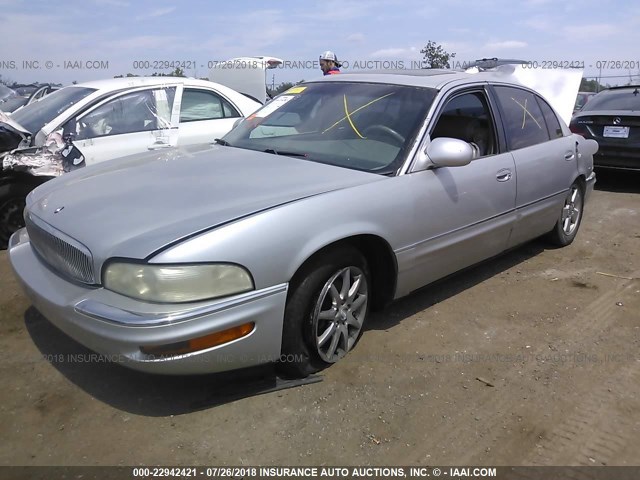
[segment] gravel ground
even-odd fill
[[[323,372],[321,382],[260,395],[252,379],[237,382],[235,375],[177,378],[144,375],[91,357],[91,353],[55,329],[28,304],[11,273],[5,251],[0,253],[0,439],[0,465],[492,465],[638,465],[640,458],[640,207],[640,175],[601,175],[576,241],[566,249],[552,249],[540,240],[416,293],[372,317],[360,344],[346,359]]]

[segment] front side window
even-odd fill
[[[213,92],[204,90],[192,89],[186,88],[183,93],[180,116],[180,122],[187,122],[218,119],[225,118],[235,118],[241,116],[233,106],[227,101]]]
[[[488,103],[483,92],[470,92],[455,96],[447,102],[439,115],[431,134],[432,139],[441,137],[456,138],[474,144],[478,149],[480,157],[496,153],[495,129]]]
[[[77,140],[156,130],[170,127],[170,120],[175,87],[152,90],[144,90],[122,95],[101,105],[85,115],[72,120],[65,125],[65,133],[72,133]]]
[[[550,139],[546,124],[535,95],[528,91],[513,87],[496,86],[495,91],[502,110],[504,123],[508,138],[508,145],[511,150],[523,148],[545,142]]]
[[[382,174],[392,174],[400,167],[436,95],[436,90],[428,88],[385,84],[349,82],[319,82],[295,86],[277,97],[243,121],[223,139],[231,146],[291,156],[311,161]]]

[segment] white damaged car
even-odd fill
[[[11,233],[24,225],[22,215],[26,196],[33,188],[66,171],[132,154],[211,142],[229,132],[237,121],[258,109],[266,100],[265,71],[278,65],[282,61],[271,57],[252,57],[229,61],[212,70],[211,77],[219,82],[180,77],[135,77],[101,80],[65,87],[8,116],[0,112],[0,155],[3,159],[3,167],[0,172],[0,248],[4,248]]]

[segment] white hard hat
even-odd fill
[[[337,57],[334,52],[330,51],[325,51],[320,55],[319,59],[322,60],[333,61],[338,67],[341,65],[337,58]]]

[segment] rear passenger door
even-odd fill
[[[517,186],[516,204],[517,216],[509,246],[513,246],[550,231],[557,219],[569,188],[577,176],[577,162],[575,148],[570,136],[565,137],[556,114],[544,99],[530,91],[512,86],[494,86],[493,88],[502,116],[508,148],[514,156]]]
[[[210,143],[216,138],[221,137],[231,130],[235,121],[242,116],[237,109],[227,100],[215,91],[203,88],[189,87],[185,86],[182,92],[182,97],[180,109],[178,145],[182,146],[201,143]]]

